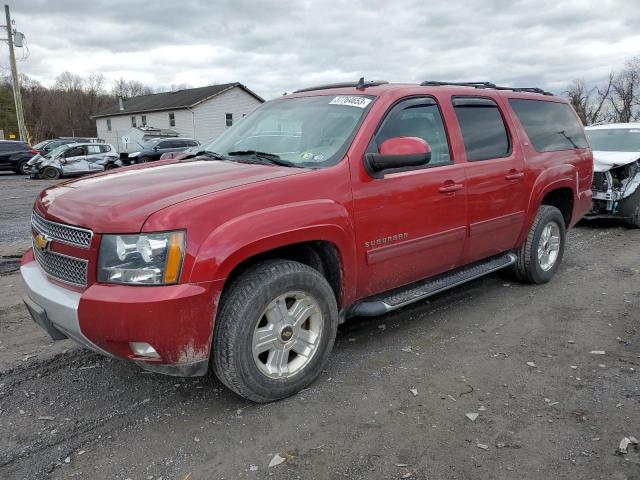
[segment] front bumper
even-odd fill
[[[212,282],[154,287],[94,284],[82,292],[68,289],[51,281],[38,265],[30,251],[24,256],[21,272],[27,291],[25,303],[35,322],[48,332],[54,340],[68,338],[100,354],[132,361],[147,370],[175,376],[198,376],[206,374],[208,367],[216,302],[222,287],[221,282]],[[131,347],[131,342],[145,342],[152,346],[159,355],[156,359],[135,354]]]

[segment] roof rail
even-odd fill
[[[498,86],[491,82],[455,82],[433,81],[425,81],[420,84],[422,86],[466,86],[478,89],[510,90],[516,92],[523,92],[536,93],[551,96],[554,94],[552,93],[536,87],[512,87]]]
[[[365,81],[363,76],[358,82],[349,82],[335,83],[322,85],[300,89],[293,92],[294,93],[298,93],[311,91],[338,88],[347,88],[354,87],[360,90],[363,90],[369,87],[379,86],[380,85],[387,84],[390,82],[383,80],[379,80]]]

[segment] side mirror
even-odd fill
[[[153,149],[156,153],[157,152],[159,148],[158,146],[154,146]]]
[[[386,171],[395,171],[399,169],[425,166],[431,161],[431,149],[428,143],[423,139],[416,137],[394,137],[384,141],[380,147],[380,153],[367,153],[365,156],[365,167],[368,173],[374,178],[383,178]]]

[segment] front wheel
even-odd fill
[[[42,179],[52,180],[59,179],[61,175],[59,170],[54,167],[47,167],[42,171],[41,176]]]
[[[632,228],[640,228],[640,186],[633,193],[621,201],[620,215],[624,218],[627,225]]]
[[[515,273],[519,280],[528,283],[540,284],[548,282],[556,273],[562,260],[565,246],[566,234],[566,229],[564,217],[556,207],[545,205],[541,205],[526,240],[517,252],[518,259],[514,267]]]
[[[301,263],[283,260],[272,260],[255,265],[240,275],[223,294],[216,319],[211,360],[213,369],[220,380],[229,388],[243,397],[255,402],[269,402],[290,396],[301,390],[319,376],[332,348],[337,331],[338,317],[335,295],[325,278],[317,271]]]
[[[140,164],[145,163],[147,163],[151,161],[152,160],[148,157],[144,156],[144,157],[139,158],[136,163]]]

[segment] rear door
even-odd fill
[[[463,140],[467,161],[465,168],[469,236],[462,263],[470,263],[506,251],[515,247],[524,222],[527,199],[524,178],[524,160],[520,145],[508,123],[502,106],[493,99],[475,96],[453,96],[452,102]]]
[[[352,179],[353,187],[358,255],[364,260],[359,263],[359,278],[368,278],[362,285],[365,290],[358,292],[359,296],[367,296],[397,287],[452,269],[458,265],[462,255],[466,234],[466,215],[463,164],[454,162],[445,127],[438,104],[431,96],[400,100],[387,114],[368,145],[367,153],[377,153],[382,142],[393,137],[418,137],[427,141],[433,150],[429,166],[386,174],[384,178],[376,179],[368,175],[360,158],[358,177]]]
[[[89,171],[100,171],[104,169],[105,160],[105,156],[99,144],[93,144],[91,145],[86,145],[85,147],[87,155],[86,157],[87,163],[87,167]]]
[[[7,142],[0,142],[0,168],[7,169],[13,165],[10,160],[12,149],[11,144]]]

